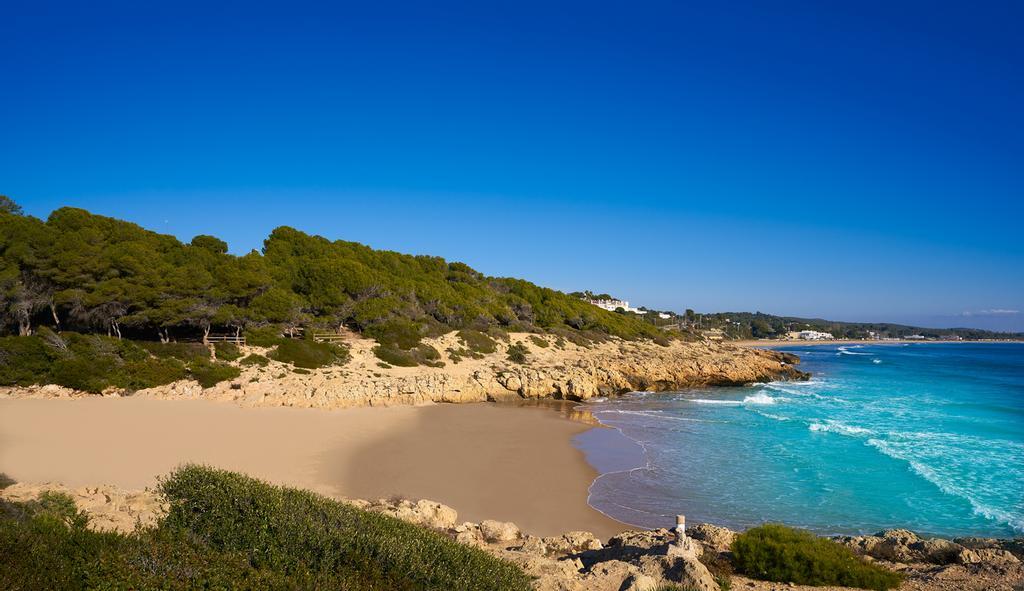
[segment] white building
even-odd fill
[[[802,331],[798,334],[798,338],[805,340],[831,340],[835,338],[831,333],[808,330],[806,331]]]
[[[621,308],[625,311],[637,314],[646,314],[647,310],[642,310],[635,308],[631,308],[628,301],[615,299],[589,299],[588,302],[603,309],[610,311],[614,311],[619,308]]]

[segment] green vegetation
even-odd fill
[[[196,466],[187,466],[175,472],[160,485],[171,506],[163,528],[187,530],[195,540],[218,551],[243,553],[254,568],[288,573],[297,572],[328,573],[354,571],[371,580],[390,583],[396,589],[524,590],[529,588],[527,577],[517,568],[482,551],[456,542],[440,534],[379,514],[362,511],[310,492],[273,486],[238,474]]]
[[[993,339],[1024,339],[1024,333],[999,333],[980,329],[962,328],[939,329],[918,327],[888,323],[866,323],[844,322],[794,317],[782,317],[762,313],[734,312],[699,315],[688,309],[683,322],[689,331],[720,329],[728,339],[765,339],[786,337],[787,333],[808,330],[831,333],[836,339],[868,339],[873,332],[878,338],[904,338],[911,335],[919,335],[931,340],[953,339],[960,338],[966,340]]]
[[[280,362],[289,363],[299,368],[310,369],[315,369],[328,366],[345,364],[350,356],[347,348],[334,344],[294,339],[296,340],[283,340],[277,345],[276,349],[270,352],[269,357]]]
[[[542,337],[535,335],[530,335],[530,340],[534,345],[542,348],[546,348],[550,346],[548,341]]]
[[[205,334],[243,331],[249,344],[271,346],[298,328],[331,330],[343,325],[377,339],[383,345],[409,351],[425,336],[461,329],[541,332],[561,328],[632,339],[656,337],[660,330],[635,317],[608,312],[572,296],[516,279],[486,277],[464,264],[427,256],[415,256],[376,250],[354,242],[331,241],[286,227],[276,228],[265,241],[262,251],[236,256],[227,253],[227,244],[213,236],[197,236],[188,244],[123,221],[68,207],[57,209],[44,221],[23,214],[14,202],[0,210],[0,331],[25,336],[43,324],[57,331],[71,330],[144,340],[201,340]]]
[[[266,367],[269,363],[269,359],[263,355],[255,354],[250,354],[239,361],[240,364],[246,366],[251,366],[255,365],[261,367]]]
[[[187,368],[191,377],[197,381],[204,388],[210,388],[223,381],[232,380],[240,376],[240,371],[238,367],[208,360],[196,360],[188,364]]]
[[[516,342],[508,347],[507,353],[507,357],[509,361],[520,364],[526,363],[529,351],[525,345],[521,342]]]
[[[228,342],[217,342],[215,345],[216,359],[224,361],[234,361],[242,357],[242,353],[238,345]]]
[[[457,336],[471,353],[478,354],[489,354],[496,352],[497,343],[492,337],[479,331],[471,329],[464,329],[457,332]]]
[[[898,586],[901,580],[900,575],[875,565],[866,563],[854,555],[851,550],[830,540],[818,537],[807,531],[791,528],[778,524],[766,524],[741,533],[732,544],[733,560],[737,571],[752,577],[772,581],[821,586],[826,585],[838,585],[883,591]]]
[[[409,367],[420,365],[426,365],[434,367],[441,367],[445,364],[440,360],[440,353],[433,347],[422,342],[409,350],[404,350],[395,346],[379,345],[373,348],[374,354],[383,362],[392,366]]]
[[[85,335],[69,332],[58,335],[43,327],[36,335],[28,337],[0,337],[0,385],[12,385],[55,384],[87,392],[99,393],[109,388],[115,388],[131,391],[158,386],[191,377],[206,387],[237,377],[240,370],[224,363],[211,361],[208,348],[194,344],[174,344],[140,343],[98,335]]]
[[[275,487],[240,475],[192,466],[176,471],[161,486],[171,505],[171,514],[155,527],[137,530],[134,534],[102,533],[87,529],[88,517],[77,511],[71,497],[47,492],[34,502],[0,502],[0,588],[25,590],[144,589],[186,590],[191,589],[341,589],[357,591],[468,589],[473,590],[528,590],[527,577],[514,566],[437,534],[385,516],[365,512],[314,494]]]
[[[45,330],[32,337],[0,337],[0,385],[55,384],[88,392],[99,393],[110,387],[122,388],[130,391],[169,383],[187,377],[185,365],[177,359],[153,357],[144,349],[130,342],[96,335],[83,335],[69,332],[61,335]]]

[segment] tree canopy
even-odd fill
[[[400,340],[404,349],[424,336],[465,328],[535,331],[552,330],[588,331],[630,339],[658,336],[658,329],[636,318],[611,313],[566,294],[518,279],[487,277],[461,262],[373,249],[358,243],[313,236],[285,226],[274,229],[260,251],[240,256],[231,255],[224,240],[201,234],[186,244],[174,237],[150,231],[135,224],[68,207],[55,210],[46,221],[23,215],[15,202],[5,198],[0,205],[0,333],[29,334],[38,326],[165,340],[223,331],[239,332],[267,325],[329,329],[345,326],[373,337]]]

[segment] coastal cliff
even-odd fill
[[[182,381],[134,392],[111,390],[106,395],[127,395],[164,399],[207,399],[233,401],[245,406],[280,406],[322,408],[424,404],[435,402],[461,403],[494,400],[553,398],[569,400],[583,400],[635,391],[663,391],[702,386],[737,385],[778,380],[803,380],[809,376],[793,366],[800,360],[792,355],[711,342],[695,343],[672,341],[663,346],[650,341],[628,341],[614,338],[585,347],[571,343],[540,345],[526,333],[511,334],[508,340],[499,342],[494,352],[464,358],[455,353],[462,346],[454,332],[426,342],[441,353],[441,366],[391,367],[373,354],[374,341],[354,338],[346,344],[352,357],[345,365],[311,370],[298,370],[287,364],[269,360],[265,367],[241,365],[241,376],[206,389],[193,381]],[[71,390],[55,386],[4,389],[0,393],[16,397],[56,397],[81,395]],[[508,354],[512,346],[522,347],[527,356],[521,364],[511,361]],[[245,353],[266,353],[261,348],[247,347]]]

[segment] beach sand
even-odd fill
[[[361,408],[332,411],[282,408],[242,408],[230,403],[109,398],[64,399],[0,399],[0,470],[23,482],[59,482],[73,487],[106,483],[133,490],[154,486],[157,477],[186,462],[199,462],[250,474],[273,482],[311,489],[325,494],[371,499],[396,495],[412,499],[426,498],[455,507],[461,521],[511,520],[528,533],[545,536],[573,530],[588,530],[604,538],[629,528],[587,506],[587,490],[596,474],[570,440],[591,427],[548,409],[510,407],[485,403],[415,407]]]

